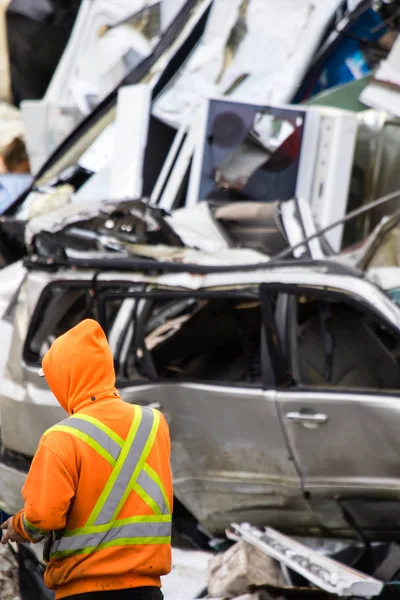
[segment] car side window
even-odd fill
[[[131,293],[111,287],[105,290],[101,310],[93,296],[88,283],[51,283],[44,291],[33,316],[24,348],[24,359],[28,365],[39,366],[44,355],[56,338],[87,317],[99,320],[104,327],[113,352],[118,384],[152,380],[163,381],[189,381],[223,383],[242,385],[261,385],[262,377],[261,361],[262,313],[258,292],[252,292],[246,295],[226,294],[175,295],[158,293],[156,297],[142,296],[138,291]],[[112,297],[106,297],[110,290]]]
[[[230,297],[212,296],[202,296],[140,298],[125,301],[125,308],[130,310],[125,329],[120,331],[120,341],[115,356],[118,382],[143,380],[217,382],[256,385],[261,384],[261,309],[258,295],[254,297],[239,297],[235,295]],[[112,328],[107,327],[110,339],[114,336]]]
[[[64,284],[50,284],[43,292],[31,321],[24,349],[24,358],[27,364],[33,366],[40,366],[43,357],[55,339],[86,318],[97,318],[96,306],[93,301],[88,285]]]
[[[399,364],[400,352],[399,341],[393,333],[375,318],[342,301],[332,301],[295,296],[293,300],[292,327],[292,365],[294,376],[298,383],[310,386],[329,386],[346,389],[400,389],[400,368]]]

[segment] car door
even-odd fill
[[[344,294],[322,299],[320,294],[314,297],[311,289],[306,292],[289,295],[286,329],[293,383],[288,389],[279,391],[277,395],[278,406],[292,455],[301,477],[303,489],[322,528],[339,535],[355,529],[377,538],[400,531],[400,371],[398,362],[399,334],[385,324],[378,313],[374,315],[360,306],[355,307]]]
[[[133,294],[123,302],[126,310],[133,298],[132,312],[125,329],[118,324],[121,337],[118,359],[118,386],[125,401],[158,407],[169,421],[172,443],[171,457],[175,496],[211,534],[220,534],[234,521],[248,520],[261,525],[268,523],[281,527],[301,525],[311,514],[301,492],[299,477],[289,455],[276,407],[276,393],[271,382],[265,381],[261,371],[261,340],[264,329],[262,321],[258,292],[245,290],[241,293],[184,293],[180,292]],[[250,363],[249,372],[244,373],[243,363]],[[241,344],[246,348],[245,356],[241,354]]]

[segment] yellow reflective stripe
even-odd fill
[[[122,448],[124,444],[124,440],[110,428],[97,419],[93,417],[83,414],[74,415],[74,419],[80,419],[88,422],[96,426],[112,439],[116,443]]]
[[[150,538],[171,536],[171,522],[158,522],[148,523],[139,522],[116,527],[111,527],[105,532],[99,532],[88,534],[83,534],[72,536],[63,536],[59,539],[55,539],[52,545],[52,552],[73,551],[80,550],[88,547],[92,547],[122,539]]]
[[[156,515],[160,515],[163,513],[162,512],[157,504],[149,494],[136,482],[134,482],[132,486],[132,490],[136,492],[148,506],[152,509],[155,514]]]
[[[43,433],[43,437],[44,437],[50,434],[57,426],[58,425],[55,425],[48,429]]]
[[[38,542],[43,540],[43,538],[47,536],[49,532],[36,527],[27,520],[24,513],[22,515],[22,525],[25,532],[29,539],[35,541],[33,542]]]
[[[51,432],[56,431],[65,432],[75,436],[85,442],[90,446],[97,452],[113,467],[115,467],[116,463],[115,459],[95,440],[86,434],[66,425],[57,425],[46,431],[44,435],[47,435]]]
[[[49,531],[46,531],[39,528],[35,526],[31,523],[29,521],[23,513],[22,517],[24,528],[26,528],[26,530],[30,530],[34,532],[38,533],[42,535],[48,535]]]
[[[88,526],[93,525],[100,513],[120,473],[139,427],[142,416],[142,411],[140,407],[136,405],[134,418],[127,437],[119,457],[111,474],[106,484],[106,485],[98,499],[96,504],[87,522]]]
[[[132,423],[125,441],[97,419],[82,414],[73,418],[86,422],[86,426],[66,421],[49,429],[45,435],[53,431],[66,432],[84,441],[108,461],[113,468],[110,476],[85,526],[75,531],[64,531],[61,538],[53,544],[54,556],[88,553],[104,548],[126,545],[171,543],[170,533],[172,518],[170,514],[170,505],[159,475],[146,463],[154,444],[160,422],[160,412],[151,410],[151,423],[147,414],[137,405]],[[153,515],[139,516],[116,520],[132,490],[136,492],[153,511]],[[107,524],[99,517],[108,511]],[[107,451],[102,444],[102,439],[106,445]],[[94,524],[100,520],[101,525]],[[95,436],[94,429],[99,431]],[[132,453],[136,455],[133,459]]]
[[[72,537],[78,535],[101,533],[108,532],[112,528],[119,527],[133,523],[169,523],[173,521],[171,515],[147,515],[145,516],[136,516],[118,520],[110,523],[99,525],[87,526],[74,530],[68,530],[63,533],[63,537]]]
[[[144,538],[122,538],[96,546],[86,548],[78,550],[64,551],[56,552],[50,556],[53,558],[62,558],[73,555],[85,554],[89,554],[99,550],[115,547],[134,545],[162,545],[171,543],[171,536],[166,537]]]
[[[154,470],[151,466],[146,463],[143,468],[143,469],[146,473],[157,485],[159,487],[163,497],[164,501],[169,513],[171,512],[171,509],[168,498],[161,480],[159,476]]]
[[[141,456],[137,464],[126,489],[113,515],[113,520],[117,517],[125,503],[130,493],[133,488],[133,484],[135,483],[147,460],[149,454],[154,444],[159,425],[160,419],[160,413],[156,410],[153,411],[154,417],[153,424],[151,429],[150,434],[146,443]]]

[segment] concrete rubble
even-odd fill
[[[285,582],[278,563],[266,555],[260,550],[251,546],[245,542],[238,542],[223,554],[218,555],[210,561],[208,572],[208,591],[211,597],[219,598],[228,597],[234,598],[238,597],[252,587],[261,587],[269,584],[278,587],[283,586]]]

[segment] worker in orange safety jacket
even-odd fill
[[[103,330],[95,320],[85,320],[57,339],[43,358],[41,371],[59,403],[69,414],[68,418],[46,431],[41,440],[23,488],[24,509],[3,524],[3,543],[50,540],[45,582],[48,587],[56,591],[56,599],[92,600],[162,600],[160,576],[169,573],[171,568],[171,530],[172,486],[170,466],[170,442],[168,426],[163,415],[153,409],[123,402],[115,388],[115,374],[112,354]]]

